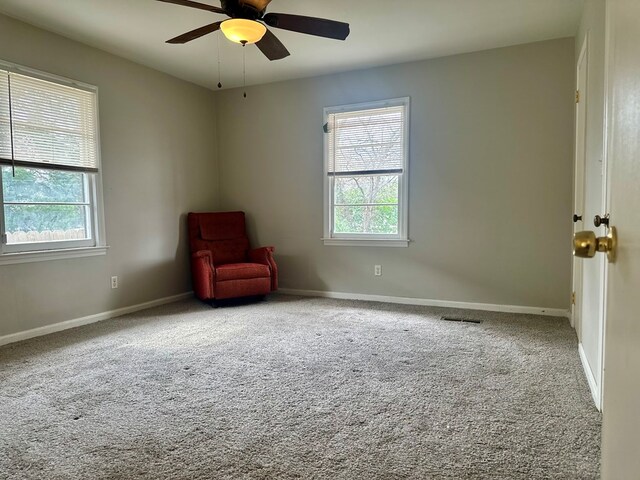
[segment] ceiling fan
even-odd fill
[[[278,13],[266,13],[266,8],[272,0],[221,0],[221,8],[189,0],[157,0],[162,2],[175,4],[208,11],[220,14],[227,15],[230,19],[213,23],[191,31],[171,39],[166,43],[177,44],[184,44],[220,29],[229,40],[243,44],[254,43],[269,60],[277,60],[287,57],[290,53],[282,43],[266,26],[312,35],[339,40],[345,40],[350,32],[349,24],[320,18]]]

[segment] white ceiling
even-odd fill
[[[267,11],[315,16],[348,22],[351,26],[351,36],[344,42],[272,29],[292,54],[286,59],[270,62],[253,46],[247,47],[247,84],[256,84],[436,57],[575,35],[583,6],[582,0],[308,0],[274,0]],[[149,0],[0,0],[0,12],[40,27],[212,89],[217,83],[217,36],[220,36],[222,79],[225,88],[242,85],[242,47],[228,41],[218,32],[184,45],[166,45],[164,40],[226,17],[205,11]],[[201,2],[220,6],[217,0],[200,0]]]

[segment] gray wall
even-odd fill
[[[291,288],[568,309],[570,290],[573,139],[574,39],[568,38],[374,69],[252,87],[245,101],[239,89],[217,93],[217,103],[221,206],[225,209],[246,210],[255,243],[276,245],[282,287]],[[322,107],[403,96],[411,96],[412,106],[410,149],[410,248],[322,246],[323,210]],[[383,277],[373,277],[373,264],[382,264]]]
[[[0,15],[0,59],[13,62],[99,86],[102,159],[107,242],[110,247],[107,256],[0,266],[0,336],[185,292],[190,290],[189,267],[183,215],[190,210],[212,210],[218,207],[218,188],[215,99],[212,92],[180,80]],[[120,289],[110,289],[111,275],[120,275]]]

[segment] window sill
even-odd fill
[[[371,247],[409,247],[410,239],[358,239],[336,238],[323,238],[324,246],[348,246]]]
[[[0,265],[6,265],[47,261],[59,260],[63,259],[89,257],[106,255],[109,246],[100,246],[96,247],[90,247],[50,250],[13,253],[8,253],[0,255]]]

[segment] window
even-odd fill
[[[74,250],[70,254],[78,254],[78,249],[90,249],[104,245],[101,219],[98,121],[97,88],[0,62],[0,226],[1,232],[0,263],[14,263],[4,261],[26,252],[57,252]]]
[[[325,217],[324,245],[362,245],[407,246],[408,160],[409,98],[391,100],[346,106],[325,108],[325,196],[324,201]]]

